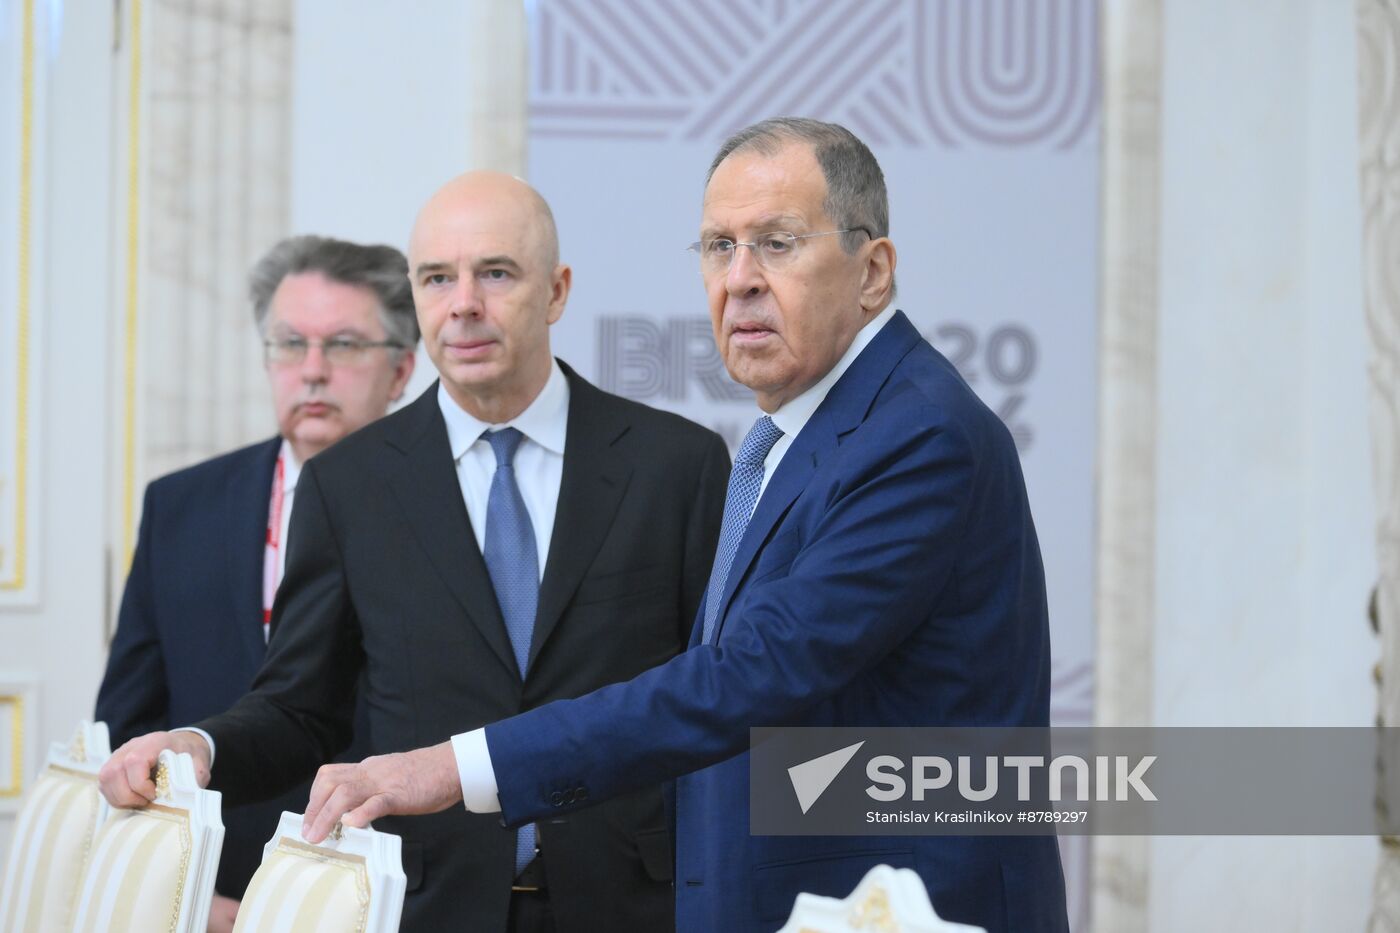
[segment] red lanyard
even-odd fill
[[[264,560],[263,603],[263,623],[266,635],[271,619],[273,603],[279,581],[278,576],[278,561],[281,542],[281,522],[284,494],[284,466],[283,459],[280,455],[276,462],[269,509]]]

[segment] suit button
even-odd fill
[[[576,792],[576,802],[582,802],[588,800],[588,792],[586,787],[580,786]]]
[[[573,789],[569,789],[564,796],[564,804],[574,804],[576,797],[576,791]]]
[[[550,799],[551,805],[557,807],[562,806],[564,802],[564,796],[560,791],[556,791],[551,794]]]

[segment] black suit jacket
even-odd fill
[[[428,746],[535,706],[629,678],[678,654],[686,644],[712,563],[729,469],[728,454],[719,436],[681,418],[601,392],[564,367],[571,391],[563,470],[556,517],[543,579],[527,677],[521,680],[488,574],[468,521],[434,385],[411,405],[345,439],[307,464],[299,480],[284,581],[275,606],[270,653],[249,695],[226,714],[200,723],[217,743],[212,785],[231,803],[268,795],[304,779],[338,750],[349,732],[351,688],[363,669],[371,751],[378,754]],[[559,932],[665,930],[673,926],[672,848],[660,790],[653,787],[539,825],[541,851]],[[403,929],[505,931],[515,838],[496,815],[476,815],[454,807],[433,816],[384,818],[375,827],[402,835],[408,884]]]
[[[156,480],[146,490],[138,542],[124,592],[108,664],[97,699],[95,716],[109,726],[114,748],[137,735],[189,724],[227,709],[246,693],[266,653],[262,622],[263,559],[272,479],[281,439],[275,438],[204,462]],[[240,899],[283,809],[303,810],[309,787],[302,786],[271,800],[225,810],[226,831],[216,887],[221,894]]]

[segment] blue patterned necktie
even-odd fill
[[[539,600],[539,579],[537,546],[533,528],[515,477],[513,459],[523,436],[517,429],[507,428],[483,435],[495,453],[496,465],[489,492],[486,521],[484,557],[522,679],[527,669],[530,646]],[[535,856],[536,826],[528,823],[517,830],[515,867],[517,877]]]
[[[731,566],[758,500],[764,474],[764,460],[783,433],[768,415],[764,415],[756,421],[746,436],[736,456],[727,489],[721,532],[711,576],[707,587],[702,636],[702,643],[710,643]]]

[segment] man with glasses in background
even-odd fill
[[[230,707],[247,692],[267,650],[273,599],[285,565],[287,531],[302,464],[346,435],[384,415],[390,403],[401,396],[413,370],[418,329],[404,255],[390,246],[368,246],[315,236],[299,236],[279,242],[255,266],[249,283],[254,316],[262,341],[279,434],[272,439],[211,459],[152,482],[146,491],[139,537],[95,714],[108,725],[114,747],[142,733],[193,723]],[[237,906],[283,809],[301,811],[308,791],[304,785],[271,801],[225,810],[225,836],[209,929],[231,929]]]

